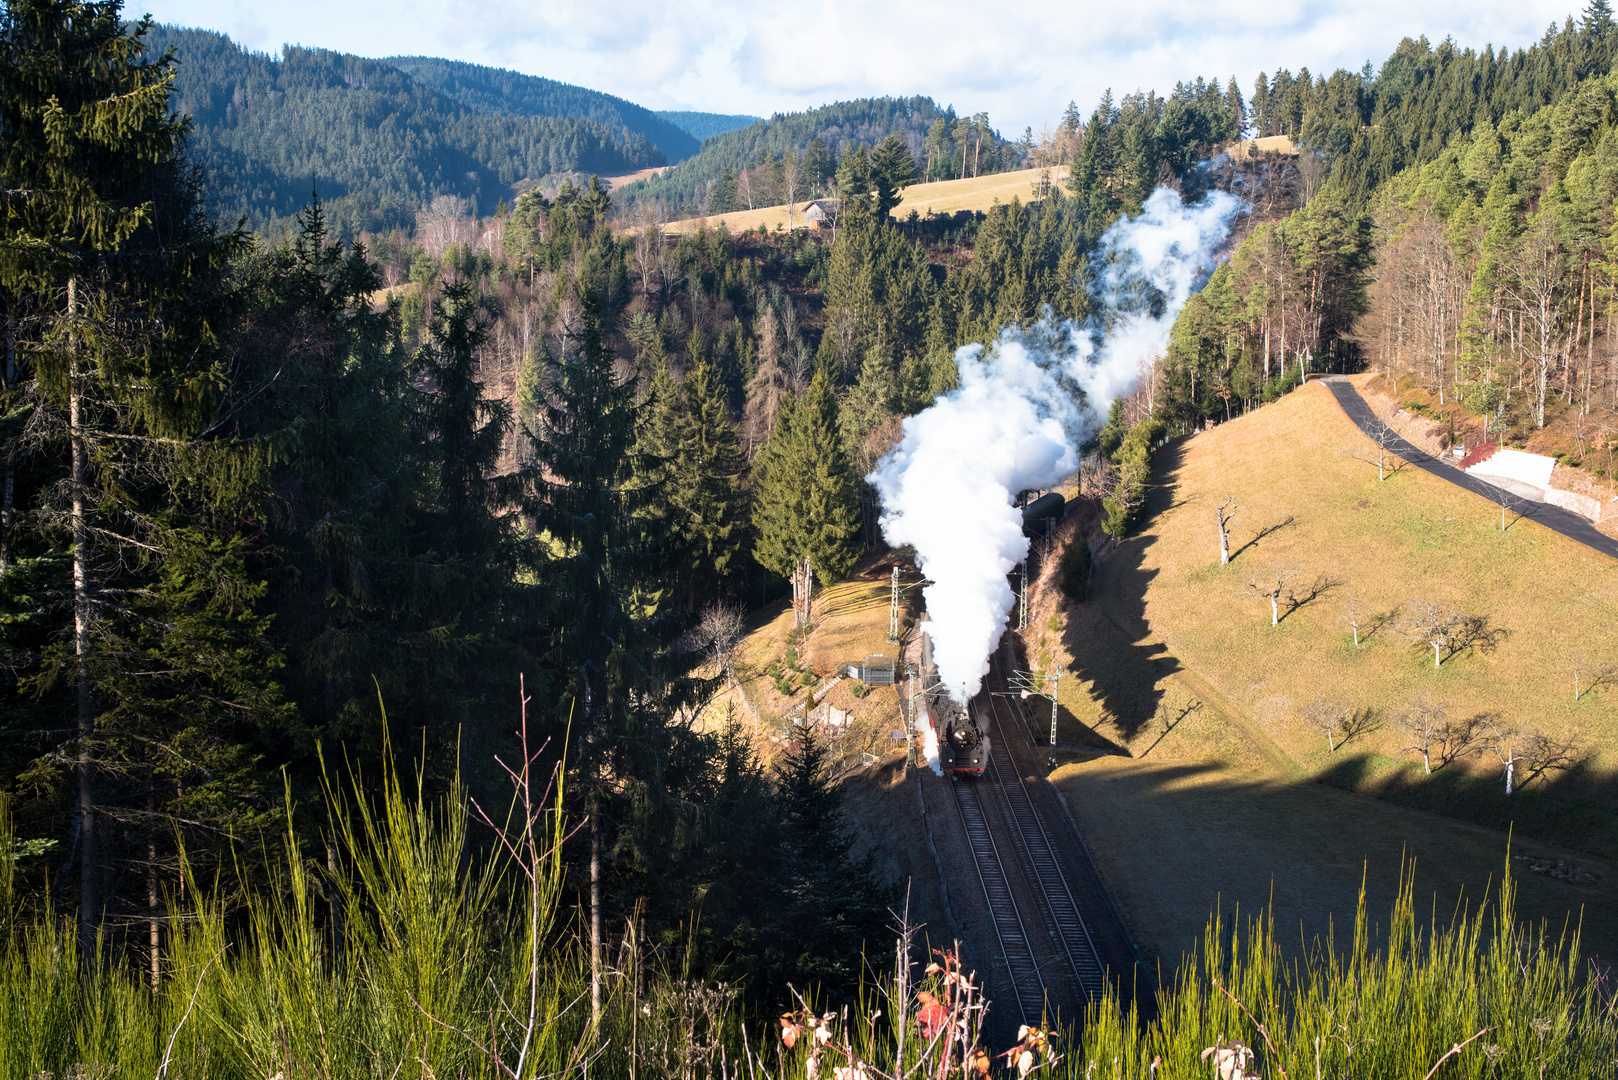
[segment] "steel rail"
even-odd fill
[[[1056,847],[1010,754],[1000,710],[1012,708],[990,693],[996,731],[990,747],[989,764],[994,773],[1006,817],[1017,833],[1027,866],[1036,883],[1046,911],[1062,945],[1077,989],[1086,997],[1097,1000],[1103,992],[1105,980],[1103,965],[1072,889],[1056,857]],[[1008,775],[1015,779],[1015,786],[1003,779]]]
[[[1034,957],[1024,921],[1015,901],[1001,857],[978,800],[975,780],[953,780],[951,784],[964,829],[973,853],[973,860],[1023,1023],[1038,1023],[1043,1013],[1045,986]]]

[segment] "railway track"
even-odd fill
[[[1099,997],[1104,988],[1104,971],[1100,956],[1070,884],[1058,861],[1055,843],[1033,801],[1023,777],[1011,757],[1002,713],[1013,709],[1005,699],[990,695],[994,728],[989,762],[1007,821],[1012,823],[1027,867],[1053,931],[1061,943],[1078,997],[1086,999]]]
[[[986,692],[987,704],[978,714],[989,719],[990,752],[985,775],[979,780],[960,780],[951,785],[1011,987],[1024,1023],[1040,1023],[1050,998],[1070,1000],[1078,1005],[1103,993],[1105,974],[1098,950],[1058,858],[1055,843],[1011,755],[1007,738],[1018,725],[1004,722],[1001,715],[1012,706]],[[982,799],[993,799],[1010,835],[997,838],[984,810]],[[1061,950],[1057,956],[1036,955],[1035,942],[1043,949],[1049,941]],[[1012,882],[1025,880],[1034,896],[1019,895]]]
[[[956,804],[972,851],[975,865],[1002,957],[1023,1023],[1038,1023],[1043,1011],[1045,990],[1026,927],[1001,859],[1000,853],[979,801],[978,785],[970,780],[953,784]]]

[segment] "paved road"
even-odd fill
[[[1618,541],[1598,531],[1590,522],[1578,515],[1559,507],[1519,499],[1514,509],[1519,514],[1611,557],[1618,558]],[[1388,441],[1388,449],[1415,467],[1493,501],[1497,499],[1498,489],[1484,480],[1466,473],[1426,453],[1404,439],[1394,436]],[[1322,380],[1329,388],[1348,417],[1368,435],[1378,419],[1368,403],[1346,379],[1334,377]]]

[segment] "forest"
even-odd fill
[[[1,1075],[63,1075],[87,1060],[163,1076],[194,1004],[176,1076],[355,1075],[408,1059],[435,1075],[535,1076],[578,1066],[604,1035],[647,1047],[601,1061],[612,1075],[705,1075],[811,989],[830,1008],[895,987],[901,1021],[915,988],[892,962],[895,894],[854,851],[819,736],[769,743],[709,707],[740,612],[843,577],[878,543],[867,474],[896,441],[900,421],[958,385],[957,349],[1040,319],[1089,317],[1099,237],[1158,188],[1237,190],[1250,205],[1218,268],[1176,321],[1172,343],[1090,446],[1109,532],[1131,528],[1155,440],[1260,408],[1314,373],[1382,366],[1516,439],[1575,423],[1590,454],[1618,407],[1609,330],[1618,290],[1618,83],[1606,0],[1515,53],[1405,40],[1379,71],[1263,75],[1249,95],[1217,76],[1068,109],[1056,131],[1011,140],[926,98],[868,99],[716,133],[658,180],[611,193],[593,176],[667,161],[628,108],[433,60],[372,61],[308,49],[272,62],[215,35],[125,22],[118,2],[8,0],[0,33],[4,482],[0,486],[0,996]],[[1444,969],[1555,1023],[1571,1076],[1601,1060],[1614,1020],[1553,942],[1472,951],[1464,926],[1444,957],[1401,954],[1412,986]],[[889,216],[904,185],[1019,166],[1068,166],[1040,199],[949,217]],[[1188,974],[1168,984],[1157,1028],[1093,1024],[1138,1075],[1227,1021]],[[817,192],[843,200],[837,231],[664,233],[660,219]],[[1211,939],[1203,962],[1258,991],[1279,981],[1263,940],[1233,957]],[[1244,135],[1289,134],[1299,153],[1228,153]],[[874,1057],[952,1051],[883,1043],[872,1018],[865,1051]],[[1329,965],[1314,973],[1328,997],[1356,976]],[[1319,998],[1287,998],[1302,1032]],[[1528,1062],[1532,1030],[1497,1045]]]
[[[280,59],[247,51],[217,32],[154,26],[148,37],[149,54],[174,50],[174,105],[190,118],[189,153],[208,172],[207,199],[221,220],[242,217],[263,236],[280,236],[318,188],[334,222],[349,230],[408,224],[416,207],[444,196],[460,198],[483,214],[492,214],[518,183],[579,171],[617,174],[666,163],[696,151],[696,139],[648,111],[616,98],[542,79],[422,58],[374,60],[324,50],[288,47]]]

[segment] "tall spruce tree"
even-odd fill
[[[780,410],[769,441],[754,461],[756,494],[755,523],[758,533],[755,556],[764,567],[791,580],[797,625],[806,626],[810,622],[813,585],[817,573],[823,582],[839,580],[852,569],[860,554],[858,502],[854,476],[843,448],[837,406],[827,368],[818,369],[807,392]]]
[[[145,865],[154,972],[158,934],[154,847],[175,815],[225,828],[251,823],[256,801],[243,786],[254,756],[246,747],[281,715],[272,679],[277,657],[262,641],[266,621],[254,612],[263,588],[246,573],[243,526],[259,458],[216,434],[239,401],[217,340],[230,308],[224,265],[245,243],[240,233],[219,233],[206,222],[194,177],[182,160],[188,123],[171,112],[173,57],[144,58],[151,23],[124,24],[117,3],[25,0],[7,5],[0,27],[0,172],[5,180],[0,235],[0,289],[16,354],[7,358],[8,392],[28,396],[37,457],[32,489],[12,494],[37,555],[66,551],[70,571],[57,589],[60,633],[33,657],[24,685],[72,717],[41,732],[36,781],[52,780],[59,762],[71,762],[76,787],[66,866],[78,862],[80,949],[88,961],[104,919],[109,860]]]
[[[515,483],[499,475],[503,446],[513,423],[509,403],[488,396],[478,376],[479,357],[488,336],[488,313],[465,282],[451,285],[431,307],[424,343],[413,359],[415,382],[430,388],[416,398],[415,443],[421,456],[421,489],[415,501],[410,586],[400,591],[409,607],[401,638],[405,696],[422,721],[437,728],[445,762],[478,703],[508,686],[524,665],[515,616],[537,617],[534,590],[518,585],[526,545],[518,538],[513,504],[520,493]]]
[[[300,231],[292,239],[255,259],[248,273],[259,313],[242,348],[260,393],[254,407],[237,420],[238,436],[272,446],[268,527],[277,556],[270,563],[271,603],[278,616],[274,632],[290,657],[289,689],[314,734],[362,758],[382,741],[375,737],[377,685],[400,723],[409,716],[400,675],[398,585],[410,585],[411,508],[422,485],[420,456],[411,439],[418,406],[394,313],[374,308],[369,296],[382,285],[378,268],[360,251],[330,237],[318,199],[300,215]]]
[[[893,897],[876,883],[869,860],[855,857],[852,836],[841,806],[841,793],[829,781],[826,748],[810,723],[797,730],[779,767],[777,797],[780,828],[783,887],[775,939],[787,950],[782,967],[801,984],[818,985],[830,996],[852,993],[860,979],[862,959],[867,948],[883,935],[887,909]]]
[[[593,1007],[599,1012],[607,850],[627,860],[656,861],[656,843],[646,833],[669,822],[668,808],[688,781],[680,770],[700,767],[688,744],[697,738],[673,716],[697,689],[687,677],[692,659],[673,650],[685,621],[661,600],[670,558],[662,534],[644,515],[663,495],[662,486],[638,456],[636,430],[646,417],[633,383],[618,380],[601,324],[599,302],[587,293],[579,333],[557,365],[537,430],[529,432],[535,461],[525,473],[525,510],[550,554],[537,569],[547,587],[562,600],[540,648],[552,677],[551,697],[560,707],[553,719],[558,734],[565,732],[571,789],[589,819],[588,864]]]
[[[721,384],[705,355],[700,357],[679,389],[677,416],[668,503],[675,518],[674,527],[684,553],[688,608],[695,609],[701,602],[717,600],[739,580],[743,558],[752,538],[747,493],[743,485],[745,465]]]

